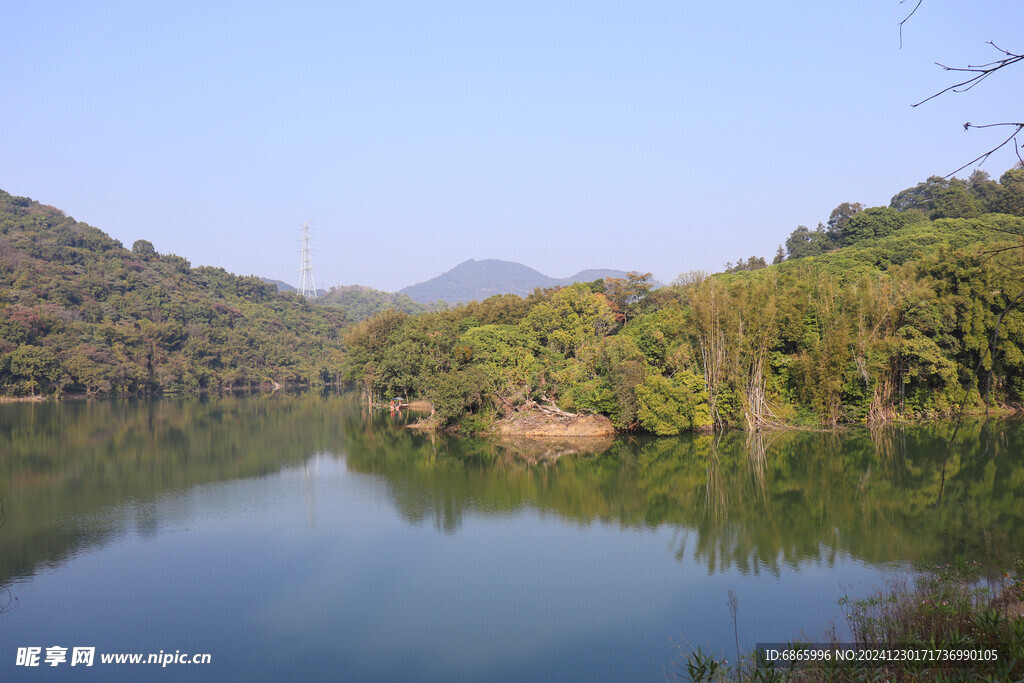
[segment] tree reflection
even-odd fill
[[[313,453],[340,449],[343,440],[336,416],[348,409],[346,400],[340,397],[278,396],[266,397],[11,404],[0,406],[0,493],[6,501],[7,523],[0,535],[0,586],[33,572],[38,565],[58,563],[80,550],[101,545],[129,530],[147,538],[156,534],[161,523],[151,502],[164,493],[186,490],[200,484],[264,475],[303,461]],[[131,515],[116,511],[130,502]]]
[[[945,459],[950,430],[944,425],[821,432],[724,433],[666,438],[630,436],[598,441],[556,443],[449,437],[412,432],[384,412],[366,412],[350,396],[276,396],[270,397],[0,405],[0,496],[6,505],[7,523],[0,535],[0,585],[126,533],[157,535],[163,523],[152,504],[159,496],[203,484],[274,473],[324,452],[345,458],[349,470],[381,480],[395,509],[411,524],[433,524],[441,533],[457,534],[467,516],[512,516],[527,508],[553,514],[572,524],[673,529],[675,557],[695,559],[710,571],[777,572],[807,563],[831,564],[841,555],[869,562],[944,561],[957,554],[999,565],[1024,544],[1024,426],[1020,420],[965,423]],[[130,501],[132,514],[117,514]]]
[[[609,523],[626,527],[670,525],[679,528],[677,556],[691,555],[713,572],[734,567],[744,572],[772,572],[809,562],[832,564],[841,553],[870,562],[939,561],[960,553],[989,563],[1004,563],[1024,539],[1024,471],[1015,454],[1021,452],[1022,422],[1006,421],[965,424],[946,467],[945,496],[940,506],[933,505],[942,482],[942,455],[948,435],[947,425],[813,432],[730,433],[669,438],[621,437],[603,451],[570,453],[552,460],[517,454],[515,445],[486,439],[427,438],[399,431],[389,431],[387,448],[369,448],[346,429],[347,465],[355,471],[379,474],[390,480],[396,507],[413,523],[433,518],[437,528],[455,532],[466,512],[504,514],[525,506],[553,512],[578,524]]]

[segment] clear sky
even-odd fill
[[[913,110],[910,105],[955,81],[932,62],[961,66],[997,58],[987,40],[1020,52],[1024,7],[1020,0],[926,0],[904,29],[902,50],[897,25],[916,0],[728,2],[563,0],[304,2],[156,0],[113,2],[6,2],[0,23],[4,94],[0,100],[0,189],[53,205],[130,245],[139,237],[199,264],[298,283],[300,222],[312,222],[314,279],[319,287],[358,283],[391,291],[430,278],[469,258],[515,260],[559,278],[589,267],[649,271],[665,282],[690,269],[720,270],[724,263],[755,254],[769,258],[797,224],[813,227],[843,200],[886,205],[894,194],[935,174],[943,176],[1000,141],[1002,130],[962,132],[963,122],[1020,121],[1024,111],[1024,67],[1001,73],[966,94],[946,95]],[[1009,150],[982,166],[996,178],[1015,163]]]

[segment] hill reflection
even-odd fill
[[[620,438],[600,449],[568,454],[554,460],[520,455],[518,445],[487,439],[431,438],[398,430],[381,430],[376,423],[351,417],[344,430],[348,468],[386,478],[396,506],[410,523],[432,520],[440,530],[456,532],[466,514],[512,514],[521,508],[536,508],[581,525],[597,522],[633,527],[676,526],[682,530],[677,555],[691,554],[711,572],[734,567],[746,572],[772,571],[810,561],[830,562],[840,552],[873,564],[912,561],[940,561],[959,554],[994,565],[1006,564],[1015,548],[1024,548],[1024,471],[1018,455],[1024,451],[1024,430],[1019,419],[965,424],[947,456],[946,443],[953,427],[943,424],[875,430],[855,429],[839,432],[790,431],[751,435],[739,432],[671,438]]]
[[[693,557],[711,573],[734,567],[743,572],[772,572],[809,562],[830,564],[839,555],[850,555],[872,564],[909,561],[941,561],[957,553],[993,565],[1005,563],[1014,550],[1024,547],[1024,427],[1019,419],[965,424],[946,456],[950,426],[942,425],[836,432],[733,433],[672,438],[621,438],[575,445],[432,436],[409,432],[385,413],[367,416],[349,396],[305,396],[173,401],[123,401],[0,405],[0,493],[8,520],[0,532],[0,587],[130,531],[143,536],[158,534],[163,522],[149,503],[164,495],[210,483],[270,475],[325,452],[345,459],[349,471],[370,475],[385,483],[388,498],[409,524],[432,524],[444,533],[457,533],[467,515],[510,516],[532,509],[572,524],[611,524],[638,529],[669,525],[678,530],[673,551],[678,558]]]

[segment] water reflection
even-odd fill
[[[33,573],[41,566],[52,566],[81,551],[104,545],[115,537],[131,532],[145,538],[157,535],[164,522],[154,501],[168,493],[185,491],[202,484],[265,475],[299,463],[318,451],[337,450],[343,441],[337,417],[343,402],[314,396],[283,397],[173,401],[123,401],[13,404],[0,406],[0,496],[4,501],[8,521],[0,532],[0,586]]]
[[[344,459],[349,471],[377,477],[394,507],[409,524],[431,524],[444,534],[457,534],[468,515],[509,516],[529,507],[581,526],[603,521],[624,528],[676,528],[674,553],[678,559],[694,559],[711,573],[732,569],[759,575],[810,562],[831,564],[841,554],[873,564],[921,560],[937,562],[958,553],[999,564],[1024,545],[1024,428],[1020,421],[967,423],[947,450],[951,429],[944,425],[836,432],[733,433],[666,438],[625,437],[587,442],[561,443],[442,437],[409,432],[392,415],[365,413],[349,396],[306,396],[178,401],[126,401],[0,405],[0,492],[8,521],[0,532],[0,587],[124,534],[155,537],[166,522],[156,502],[163,496],[208,484],[304,467],[309,528],[316,524],[315,453]]]
[[[411,523],[432,519],[439,530],[456,531],[467,513],[506,514],[523,507],[537,508],[581,524],[602,521],[626,527],[650,527],[666,524],[685,529],[676,552],[681,559],[688,553],[713,572],[735,567],[744,572],[772,572],[807,561],[831,563],[838,554],[848,554],[871,564],[913,561],[943,561],[958,553],[992,564],[1005,564],[1024,541],[1024,469],[1019,461],[1024,433],[1019,419],[965,424],[950,449],[946,443],[953,429],[948,425],[814,432],[731,433],[670,438],[618,438],[611,444],[554,459],[518,458],[514,445],[486,439],[431,439],[397,431],[346,431],[345,440],[349,469],[386,478],[396,506]]]

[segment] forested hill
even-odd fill
[[[405,294],[388,292],[358,285],[333,287],[317,299],[317,304],[333,306],[343,310],[348,320],[355,321],[361,320],[389,309],[393,309],[410,314],[422,313],[431,310],[430,306],[416,302]]]
[[[98,229],[71,219],[57,209],[0,191],[0,393],[8,395],[129,394],[170,394],[218,391],[270,383],[320,386],[337,378],[343,355],[340,330],[345,314],[329,308],[313,306],[296,294],[280,293],[256,277],[240,277],[214,267],[193,267],[181,256],[157,253],[147,240],[136,241],[130,251]]]
[[[423,396],[435,402],[437,425],[485,430],[494,420],[530,403],[555,403],[564,410],[607,414],[619,430],[643,430],[662,434],[727,425],[755,429],[775,425],[870,422],[950,413],[964,400],[970,409],[998,406],[1021,407],[1024,389],[1024,171],[1014,169],[995,181],[980,173],[967,180],[932,178],[895,196],[891,206],[867,208],[847,201],[814,231],[798,227],[772,267],[756,256],[723,274],[687,273],[671,286],[653,290],[644,275],[579,284],[520,297],[507,295],[415,317],[389,311],[355,324],[347,335],[346,376],[369,394]]]

